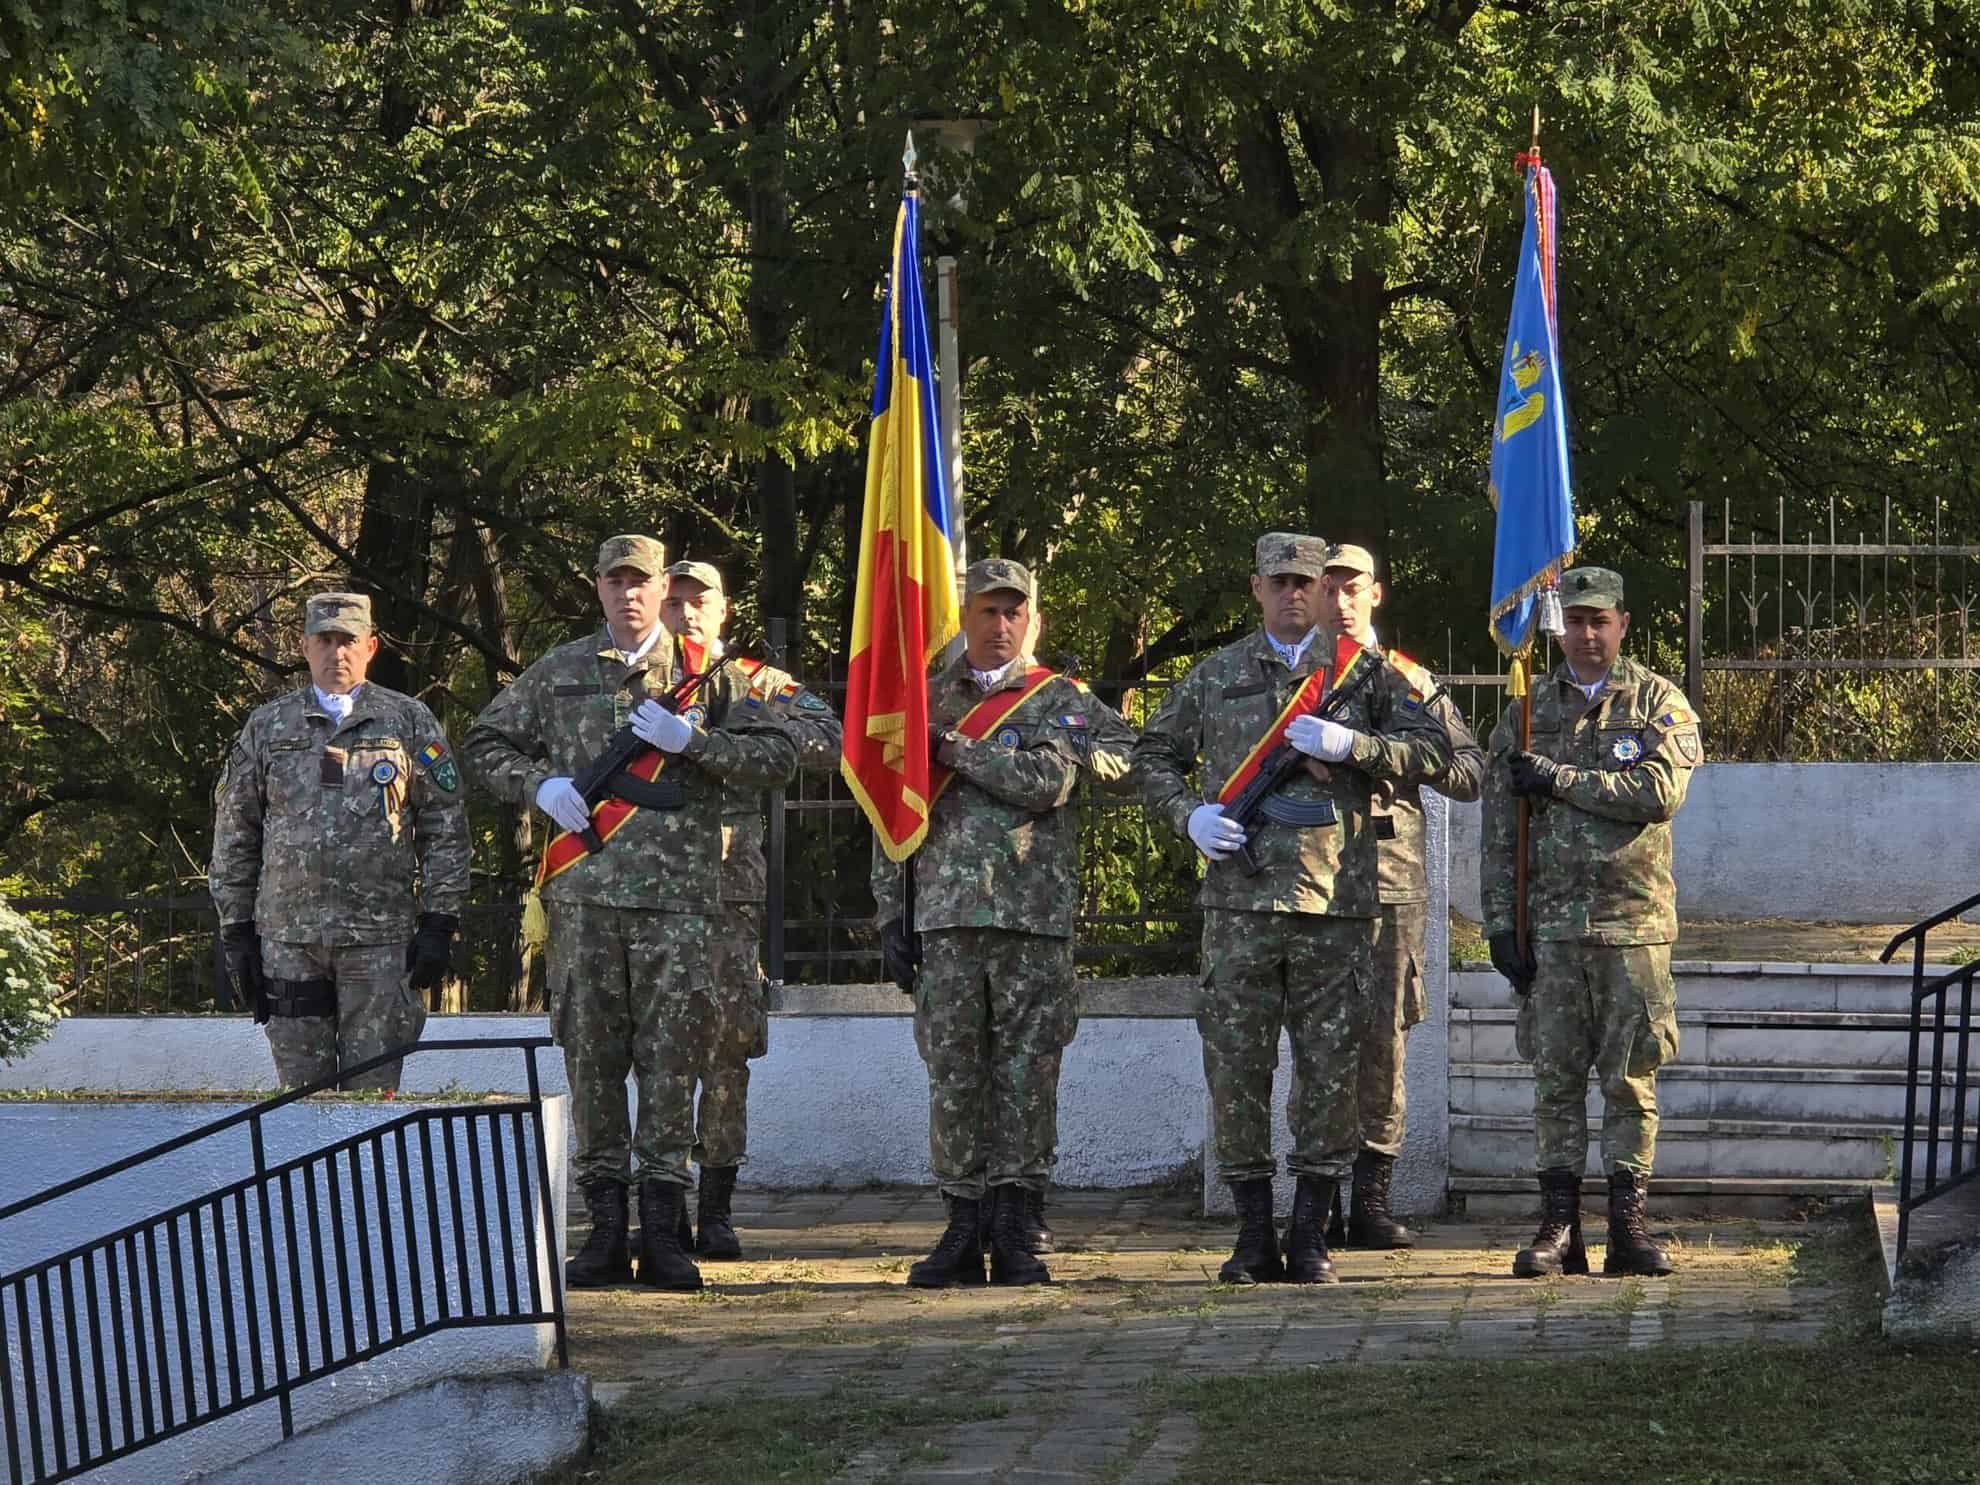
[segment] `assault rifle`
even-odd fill
[[[1307,756],[1282,739],[1261,761],[1258,772],[1238,795],[1222,808],[1222,815],[1246,829],[1246,841],[1238,848],[1246,875],[1255,876],[1264,869],[1249,839],[1259,820],[1295,828],[1334,824],[1336,815],[1332,799],[1302,800],[1278,793],[1303,766]],[[1377,653],[1355,644],[1349,664],[1353,671],[1345,685],[1333,686],[1307,714],[1338,721],[1347,704],[1379,671],[1383,662]],[[1342,646],[1337,650],[1335,676],[1340,675]]]
[[[618,798],[641,808],[679,810],[686,802],[686,791],[677,778],[644,780],[629,772],[630,765],[645,753],[653,751],[652,745],[637,735],[629,722],[616,731],[596,756],[573,776],[572,782],[590,812],[605,798]],[[677,713],[690,704],[712,678],[739,656],[727,650],[717,662],[702,671],[686,676],[664,697],[654,699],[669,712]],[[605,842],[589,823],[584,830],[576,833],[589,853],[603,851]]]

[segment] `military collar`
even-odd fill
[[[985,696],[1024,685],[1030,672],[1036,665],[1035,657],[1027,653],[1021,653],[1010,662],[1001,680],[991,691],[986,692],[978,690],[966,652],[960,652],[937,672],[935,679],[937,685],[963,687],[972,695]]]
[[[1556,668],[1552,675],[1563,693],[1572,693],[1573,699],[1587,710],[1593,710],[1606,704],[1616,697],[1632,694],[1641,683],[1640,670],[1634,663],[1619,655],[1609,673],[1604,688],[1592,698],[1588,698],[1565,659]]]
[[[313,682],[306,679],[299,691],[305,720],[319,719],[328,727],[327,738],[333,738],[367,720],[377,720],[382,715],[377,706],[378,685],[367,680],[363,682],[353,701],[352,709],[341,724],[321,706],[316,697]]]
[[[1262,626],[1244,641],[1247,656],[1255,661],[1264,671],[1268,680],[1275,672],[1287,672],[1287,667]],[[1312,674],[1319,666],[1318,661],[1324,646],[1316,625],[1301,656],[1299,665],[1288,672],[1295,677],[1304,677]]]
[[[652,645],[630,665],[626,663],[623,653],[617,645],[608,626],[604,626],[594,634],[593,646],[597,663],[602,667],[608,664],[618,667],[626,679],[643,672],[656,671],[663,682],[671,678],[675,637],[662,625],[657,625]]]

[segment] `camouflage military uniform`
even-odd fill
[[[746,1156],[749,1061],[768,1052],[768,991],[759,962],[767,872],[763,849],[762,789],[754,786],[724,790],[721,914],[711,939],[721,1014],[713,1037],[710,1060],[701,1077],[696,1119],[696,1159],[704,1166],[725,1167],[743,1164]],[[711,684],[717,703],[738,715],[765,714],[777,717],[797,750],[799,768],[813,772],[834,772],[840,756],[842,728],[827,703],[778,668],[765,665],[749,673],[732,665]]]
[[[1357,1101],[1362,1147],[1387,1156],[1399,1155],[1405,1130],[1406,1034],[1426,1013],[1422,965],[1425,953],[1428,889],[1420,787],[1429,787],[1457,802],[1478,799],[1484,771],[1484,755],[1449,695],[1438,687],[1432,673],[1406,656],[1391,650],[1387,655],[1409,685],[1406,703],[1420,707],[1425,718],[1444,734],[1447,762],[1441,771],[1417,782],[1378,789],[1373,800],[1381,910],[1373,943],[1374,973],[1355,1013],[1359,1073]]]
[[[1538,1166],[1582,1171],[1587,1155],[1586,1084],[1593,1065],[1604,1093],[1603,1151],[1606,1168],[1651,1174],[1657,1130],[1655,1071],[1678,1050],[1675,991],[1668,964],[1676,927],[1671,821],[1684,800],[1692,769],[1702,760],[1697,716],[1678,687],[1626,658],[1617,658],[1604,690],[1590,703],[1564,664],[1534,686],[1530,751],[1563,764],[1554,800],[1534,800],[1530,829],[1528,911],[1537,975],[1520,1009],[1519,1049],[1534,1062]],[[1519,749],[1519,705],[1512,703],[1492,734],[1483,808],[1482,881],[1487,934],[1512,932],[1515,915],[1516,800],[1510,791],[1507,757]]]
[[[931,1163],[942,1192],[975,1201],[998,1185],[1043,1189],[1056,1153],[1057,1086],[1061,1055],[1078,1030],[1072,937],[1079,892],[1078,818],[1068,804],[1082,770],[1115,787],[1125,787],[1130,765],[1127,724],[1077,683],[1056,675],[1000,720],[987,738],[953,741],[954,777],[935,804],[926,840],[909,862],[917,875],[913,927],[921,935],[923,960],[915,982],[915,1036],[929,1074]],[[961,657],[930,678],[930,728],[950,728],[984,698]],[[873,888],[882,921],[902,915],[901,868],[876,854]],[[1027,661],[1014,661],[996,690],[1023,689]]]
[[[295,1087],[417,1039],[426,1021],[426,1006],[408,984],[407,949],[419,912],[457,917],[467,892],[470,848],[459,771],[438,723],[424,703],[373,683],[364,683],[342,725],[325,712],[308,684],[256,709],[240,734],[217,786],[209,885],[222,925],[253,922],[262,941],[263,966],[272,983],[266,1030],[281,1083]],[[401,1065],[395,1061],[346,1081],[347,1088],[396,1087]],[[325,1005],[334,995],[334,1014],[296,1014]]]
[[[541,892],[550,925],[547,959],[551,1027],[566,1056],[578,1146],[577,1179],[630,1182],[636,1157],[640,1177],[686,1185],[693,1134],[692,1089],[720,1020],[711,938],[720,909],[722,819],[726,789],[774,787],[792,776],[797,751],[777,720],[734,706],[720,694],[704,700],[694,738],[664,769],[687,789],[681,810],[639,809],[605,847],[545,882]],[[641,698],[665,694],[678,670],[667,634],[629,668],[606,629],[543,655],[485,708],[465,738],[462,752],[478,781],[499,798],[528,807],[546,778],[574,775],[601,750]],[[624,1087],[629,1070],[638,1078],[638,1128],[630,1129]]]
[[[1218,1176],[1235,1184],[1271,1178],[1269,1102],[1281,1026],[1290,1032],[1295,1058],[1291,1172],[1337,1180],[1353,1161],[1357,1143],[1353,1009],[1373,980],[1372,935],[1380,910],[1372,791],[1376,780],[1404,786],[1442,775],[1448,764],[1444,736],[1427,722],[1402,675],[1387,664],[1338,719],[1361,734],[1347,763],[1328,766],[1327,783],[1297,774],[1285,791],[1297,799],[1332,799],[1338,823],[1301,829],[1261,823],[1250,839],[1264,869],[1249,877],[1238,857],[1206,864],[1199,900],[1206,911],[1202,943],[1203,979],[1197,1021],[1215,1118]],[[1290,670],[1260,630],[1202,661],[1171,692],[1133,751],[1146,807],[1186,839],[1191,812],[1217,795],[1306,678],[1331,658],[1331,643],[1316,630],[1297,667]]]

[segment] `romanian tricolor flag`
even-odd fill
[[[1513,660],[1511,694],[1523,694],[1523,665],[1542,607],[1542,593],[1552,588],[1573,552],[1575,535],[1555,282],[1556,205],[1553,178],[1540,161],[1537,148],[1517,159],[1525,169],[1525,222],[1502,366],[1490,464],[1490,493],[1497,512],[1489,621],[1494,640]]]
[[[891,860],[902,861],[916,849],[926,833],[933,795],[927,733],[927,666],[959,629],[953,554],[961,532],[947,487],[938,423],[937,396],[919,268],[917,191],[912,176],[896,221],[889,287],[883,312],[875,386],[844,727],[842,772]]]

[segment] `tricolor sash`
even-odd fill
[[[681,676],[666,696],[670,709],[679,710],[698,690],[711,660],[706,645],[682,637],[676,646],[676,673]],[[534,885],[538,890],[591,853],[580,834],[561,830],[552,837],[540,858]],[[635,815],[640,806],[608,794],[592,808],[591,825],[603,845]],[[666,765],[666,755],[650,747],[637,755],[622,772],[645,783],[656,782]],[[749,673],[761,668],[762,662],[737,661],[737,666],[753,666]]]
[[[1264,734],[1255,744],[1218,793],[1217,803],[1230,805],[1257,776],[1264,761],[1283,739],[1291,721],[1298,716],[1311,711],[1367,652],[1357,641],[1344,633],[1337,641],[1332,668],[1315,671],[1304,680]]]
[[[971,740],[983,740],[1005,718],[1031,697],[1057,673],[1046,667],[1036,666],[1026,672],[1021,686],[1000,689],[987,695],[947,730],[958,733]],[[953,778],[955,772],[936,761],[931,762],[931,808]]]

